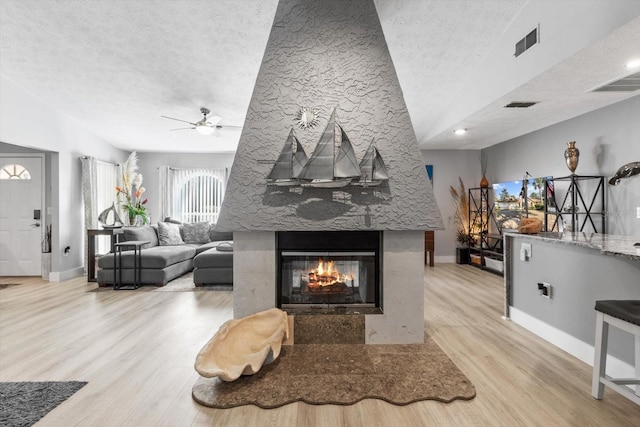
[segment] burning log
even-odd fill
[[[349,288],[346,282],[350,281],[353,285],[353,275],[340,274],[332,261],[325,262],[320,258],[317,268],[313,269],[307,273],[306,280],[303,276],[302,280],[306,285],[306,292],[316,294],[322,293],[325,294],[349,294]]]

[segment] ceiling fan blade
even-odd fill
[[[184,127],[186,128],[182,128],[170,129],[170,131],[182,130],[193,129],[197,129],[194,127]]]
[[[242,129],[242,126],[224,125],[215,125],[216,129]]]
[[[178,121],[184,122],[190,124],[194,126],[197,124],[195,123],[184,120],[174,118],[166,116],[161,116],[161,117],[173,120]]]

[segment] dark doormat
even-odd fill
[[[227,408],[251,404],[267,409],[277,407],[297,401],[303,401],[310,404],[336,404],[349,405],[365,399],[380,399],[396,405],[404,405],[423,400],[434,400],[447,403],[457,400],[472,400],[475,396],[475,388],[461,371],[428,336],[423,344],[399,345],[332,344],[296,344],[292,346],[283,346],[281,355],[275,362],[262,368],[258,373],[252,376],[243,376],[232,382],[225,382],[216,378],[199,378],[193,387],[192,394],[194,400],[203,405],[215,408]]]
[[[31,426],[85,385],[86,382],[72,381],[68,382],[0,382],[0,425],[8,427],[18,427]]]

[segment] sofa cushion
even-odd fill
[[[197,222],[199,223],[183,224],[181,230],[182,238],[185,243],[207,243],[211,241],[209,234],[210,224],[207,222]]]
[[[196,252],[195,248],[187,245],[179,246],[157,246],[141,250],[141,265],[142,269],[163,269],[174,264],[188,260],[194,257]],[[121,259],[123,268],[133,268],[134,262],[133,251],[122,251]],[[113,254],[109,254],[100,258],[97,265],[102,269],[113,269],[114,263]]]
[[[142,246],[142,248],[147,248],[151,247],[158,246],[158,239],[156,231],[153,227],[149,226],[142,226],[140,227],[127,227],[123,228],[123,241],[149,241],[150,243]]]
[[[212,225],[209,233],[210,237],[210,241],[229,241],[233,240],[233,232],[224,232],[216,231],[214,230],[214,226]]]
[[[174,279],[192,270],[192,259],[173,264],[163,269],[141,269],[141,283],[145,285],[164,285],[169,281]],[[104,286],[113,285],[114,281],[114,269],[102,269],[98,271],[97,280],[100,286]],[[122,269],[121,283],[133,283],[133,277],[134,273],[133,269]],[[119,272],[116,271],[118,279],[120,279]]]
[[[219,268],[195,268],[193,271],[193,278],[195,286],[216,285],[233,285],[233,268],[217,267]]]
[[[158,238],[160,246],[167,246],[180,245],[185,244],[181,236],[179,224],[160,222],[158,222]]]
[[[193,266],[197,268],[217,268],[221,267],[228,268],[233,268],[233,252],[220,252],[217,248],[213,248],[208,250],[197,255],[196,256],[193,261]]]

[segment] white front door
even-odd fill
[[[43,235],[40,218],[45,218],[42,209],[42,191],[43,159],[39,157],[0,157],[0,276],[41,276],[41,240]]]

